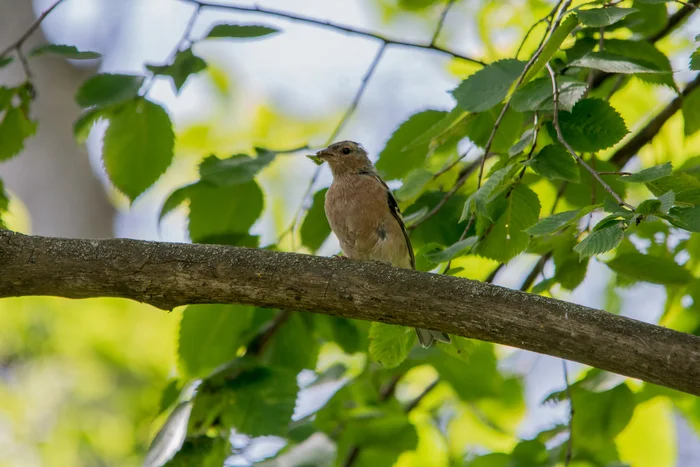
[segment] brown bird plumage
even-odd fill
[[[415,269],[415,260],[409,237],[406,231],[398,205],[390,190],[378,174],[361,145],[351,141],[342,141],[331,145],[327,148],[317,153],[317,157],[329,163],[333,176],[333,181],[326,195],[325,202],[325,210],[330,226],[337,237],[344,254],[351,259],[387,262],[398,267]],[[420,344],[424,347],[429,347],[435,340],[450,343],[449,337],[446,333],[417,328],[416,330]]]

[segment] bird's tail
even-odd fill
[[[451,343],[450,337],[446,333],[439,331],[434,331],[421,328],[415,328],[418,338],[420,344],[423,348],[427,348],[431,346],[434,342],[438,341],[446,343]]]

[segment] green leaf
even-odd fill
[[[408,149],[407,146],[415,140],[416,136],[423,133],[447,115],[445,111],[427,110],[413,115],[396,129],[380,154],[375,167],[383,174],[386,179],[399,179],[405,177],[411,170],[422,166],[427,154],[427,143]]]
[[[579,182],[579,169],[576,162],[566,149],[562,146],[558,144],[553,144],[545,147],[533,158],[524,164],[529,166],[537,173],[549,179],[561,179],[574,182]]]
[[[1,69],[6,66],[13,62],[13,57],[6,56],[8,57],[4,57],[0,58],[0,69]]]
[[[666,5],[658,2],[652,3],[646,0],[635,0],[632,6],[640,11],[631,14],[621,21],[617,26],[627,28],[638,35],[644,37],[650,37],[661,31],[668,24],[668,14]]]
[[[226,24],[218,24],[213,27],[206,36],[207,39],[226,38],[255,38],[277,33],[281,30],[272,27],[260,25],[248,25]]]
[[[430,147],[435,147],[445,143],[451,138],[456,137],[460,139],[463,137],[465,126],[474,115],[465,111],[457,104],[453,109],[425,131],[420,133],[408,144],[402,150],[412,149],[417,146]]]
[[[573,210],[555,214],[541,220],[537,223],[526,230],[527,233],[534,236],[538,236],[545,235],[556,232],[558,230],[570,224],[581,217],[580,210]]]
[[[80,144],[85,143],[90,133],[93,126],[101,119],[109,118],[110,114],[109,109],[103,108],[93,108],[83,112],[74,124],[73,129],[75,140]]]
[[[208,157],[203,160],[199,167],[200,178],[204,182],[221,187],[241,184],[253,180],[257,174],[274,160],[276,154],[273,152],[265,152],[254,158],[244,154],[235,155],[225,159],[220,159],[213,155]]]
[[[0,112],[7,107],[12,103],[12,99],[18,91],[18,88],[9,88],[0,86]]]
[[[30,119],[23,109],[19,107],[10,107],[5,112],[4,116],[0,122],[0,161],[9,159],[16,155],[23,150],[26,139],[35,134],[37,129],[37,122]]]
[[[657,199],[648,199],[639,204],[635,211],[639,214],[647,215],[651,215],[659,213],[662,205],[661,201]]]
[[[479,238],[472,236],[458,242],[441,251],[428,253],[425,254],[428,260],[436,264],[442,263],[467,254],[476,243]]]
[[[668,219],[673,225],[692,232],[700,232],[700,206],[695,206],[686,208],[678,207],[674,207],[669,210],[669,214],[670,218]]]
[[[325,212],[324,204],[327,187],[314,194],[312,205],[303,221],[300,231],[302,245],[306,246],[313,252],[317,251],[328,237],[331,231]]]
[[[579,24],[578,18],[576,14],[571,14],[564,19],[560,24],[559,28],[552,34],[546,43],[540,55],[528,72],[523,80],[523,84],[527,83],[535,77],[545,66],[552,58],[566,39]]]
[[[580,259],[578,254],[573,250],[577,243],[575,231],[570,231],[556,240],[552,252],[552,257],[555,268],[554,280],[567,290],[574,290],[582,283],[586,275],[589,258]]]
[[[540,202],[536,193],[526,186],[519,183],[505,200],[505,209],[483,240],[476,245],[475,252],[480,255],[504,263],[509,261],[527,248],[530,237],[525,231],[537,222],[540,210]]]
[[[2,215],[8,211],[9,205],[9,194],[5,191],[4,186],[2,179],[0,179],[0,228],[7,228],[6,224],[2,221]]]
[[[157,65],[146,65],[146,68],[154,74],[168,76],[172,78],[175,89],[178,93],[191,75],[196,74],[206,69],[207,65],[205,61],[194,54],[191,47],[183,51],[178,52],[172,64],[159,66]]]
[[[670,175],[673,168],[671,163],[668,162],[663,164],[651,167],[630,175],[620,177],[620,180],[627,182],[644,183],[650,182]]]
[[[125,102],[136,98],[145,78],[144,76],[136,75],[114,74],[98,74],[86,80],[78,90],[76,96],[76,100],[79,105],[84,108],[95,106],[105,106]]]
[[[207,377],[217,367],[234,359],[239,348],[247,343],[241,339],[244,333],[249,329],[253,316],[254,308],[240,305],[190,305],[183,311],[179,335],[179,347],[178,352],[180,367],[189,378]]]
[[[419,441],[416,429],[409,419],[408,415],[397,410],[385,409],[375,409],[371,415],[361,416],[348,420],[338,445],[338,459],[346,459],[351,448],[355,446],[359,447],[357,459],[353,465],[362,466],[389,466],[394,465],[399,456],[405,452],[415,450]]]
[[[593,392],[574,385],[571,389],[572,403],[578,416],[573,417],[572,424],[572,437],[579,440],[582,446],[586,446],[594,452],[601,451],[604,446],[612,442],[615,438],[627,425],[631,419],[635,408],[635,396],[626,384],[622,384],[610,390],[601,392]]]
[[[690,70],[700,70],[700,49],[699,47],[696,51],[691,54],[689,66]]]
[[[437,343],[437,347],[444,353],[464,362],[468,364],[471,362],[473,355],[477,348],[474,340],[459,336],[451,336],[451,344],[446,344],[439,342]]]
[[[147,100],[139,98],[126,102],[110,114],[110,122],[104,137],[103,152],[103,162],[111,182],[132,201],[157,181],[172,162],[175,137],[169,116],[163,107]]]
[[[522,130],[523,120],[523,114],[514,110],[509,108],[506,112],[494,137],[490,151],[495,153],[506,154],[511,147]],[[503,108],[502,104],[497,106],[485,112],[477,114],[467,122],[465,130],[465,135],[479,147],[485,148],[498,116]]]
[[[658,73],[640,73],[634,75],[643,81],[653,83],[664,84],[676,90],[676,85],[673,78],[671,63],[668,57],[651,43],[645,40],[634,41],[630,40],[610,39],[606,39],[604,47],[607,52],[626,57],[637,61],[641,64],[651,65],[662,72]]]
[[[482,112],[490,109],[504,100],[510,88],[524,70],[525,63],[514,59],[504,59],[493,63],[483,68],[467,78],[452,92],[458,104],[464,109],[471,112]]]
[[[34,57],[44,55],[55,55],[67,59],[94,59],[102,57],[102,54],[90,51],[80,51],[75,46],[52,44],[47,44],[34,48],[28,55]]]
[[[603,8],[587,10],[580,10],[576,13],[580,22],[585,26],[598,28],[612,25],[632,13],[639,10],[632,8],[608,7]]]
[[[536,79],[517,90],[513,95],[511,102],[512,107],[519,112],[534,111],[553,111],[553,91],[551,79],[547,77]],[[587,87],[586,83],[572,77],[566,76],[557,76],[558,94],[558,107],[560,110],[571,111],[574,106],[584,95]]]
[[[635,252],[622,254],[617,256],[612,260],[606,263],[609,268],[618,273],[642,281],[664,285],[686,285],[694,279],[691,273],[686,269],[676,263],[673,259],[655,256],[647,255]]]
[[[689,205],[700,204],[700,181],[689,174],[684,172],[676,172],[668,176],[656,179],[645,184],[648,189],[658,197],[672,190],[675,194],[675,199],[676,203]]]
[[[209,238],[230,234],[242,234],[247,232],[260,215],[263,209],[264,200],[262,191],[254,180],[243,184],[224,187],[201,185],[190,193],[189,233],[192,240],[197,243],[204,243]]]
[[[664,71],[651,62],[603,51],[591,52],[579,59],[571,63],[570,66],[589,68],[611,73],[629,74],[646,73],[660,73]]]
[[[212,438],[205,436],[188,437],[181,448],[177,452],[174,457],[165,464],[165,467],[187,467],[191,466],[206,467],[219,467],[224,464],[227,458],[231,456],[232,449],[228,439],[220,438]]]
[[[297,373],[303,369],[315,370],[318,357],[320,346],[311,326],[313,320],[308,314],[294,313],[280,328],[276,333],[265,352],[264,356],[267,363],[273,366],[292,370]]]
[[[431,181],[434,174],[422,168],[418,168],[411,171],[405,178],[401,187],[394,193],[399,200],[403,201],[413,199],[420,195],[424,190],[425,186]]]
[[[406,359],[410,350],[414,343],[415,331],[407,327],[384,324],[386,323],[373,322],[370,328],[369,343],[369,355],[372,360],[376,361],[386,368],[393,368],[397,366]]]
[[[683,99],[682,108],[682,113],[684,120],[684,133],[686,137],[690,137],[700,130],[700,88],[696,89]]]
[[[233,381],[227,384],[222,400],[227,402],[221,414],[222,423],[227,426],[235,427],[238,432],[252,436],[276,435],[281,436],[287,433],[289,423],[293,414],[298,390],[295,372],[284,368],[266,367],[256,367],[241,374]]]
[[[609,251],[617,247],[624,237],[624,233],[620,225],[620,222],[616,222],[615,224],[593,231],[582,241],[574,247],[574,251],[576,251],[581,259],[591,256]]]
[[[518,167],[514,165],[509,165],[493,173],[483,185],[474,193],[468,198],[464,205],[461,217],[460,222],[465,220],[470,217],[473,208],[476,208],[476,212],[487,217],[492,220],[491,216],[488,209],[488,205],[494,198],[500,194],[503,189],[511,183],[511,177],[518,171]]]
[[[521,153],[525,150],[526,147],[533,143],[534,130],[533,128],[529,128],[522,134],[520,138],[508,151],[508,155],[512,157]]]
[[[617,111],[606,101],[599,99],[585,99],[578,102],[574,107],[571,113],[565,111],[559,112],[559,121],[561,130],[565,140],[577,151],[594,152],[611,147],[621,140],[628,132],[625,122]],[[557,139],[555,131],[551,124],[548,126],[550,135],[553,140]]]
[[[177,189],[171,193],[164,203],[161,209],[159,216],[159,222],[168,214],[179,206],[185,201],[189,198],[192,190],[198,189],[199,185],[195,183],[195,184],[188,185]]]

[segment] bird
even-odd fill
[[[334,180],[326,193],[324,206],[327,219],[340,244],[343,254],[349,259],[389,263],[396,267],[415,269],[415,256],[396,199],[371,162],[366,151],[361,144],[351,141],[340,141],[333,144],[311,156],[316,162],[328,162]],[[419,344],[426,349],[436,341],[450,343],[450,338],[445,332],[416,328]]]

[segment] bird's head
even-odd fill
[[[362,170],[371,169],[372,165],[364,148],[358,143],[351,141],[342,141],[333,144],[315,154],[314,160],[318,160],[328,162],[332,171],[334,176],[341,175],[348,173],[356,173]]]

